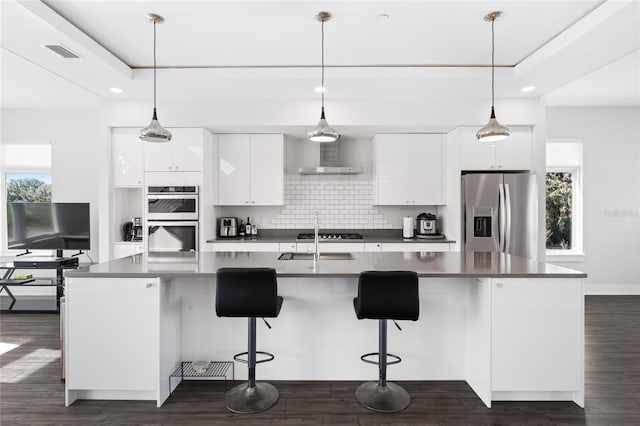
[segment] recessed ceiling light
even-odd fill
[[[124,92],[123,89],[121,89],[116,87],[112,87],[109,89],[112,93],[116,93],[119,94]]]
[[[387,14],[386,13],[382,13],[382,14],[377,15],[376,19],[380,21],[388,20],[390,16]]]
[[[319,87],[315,87],[314,90],[315,92],[320,93],[326,92],[326,88],[322,86],[317,86]]]
[[[530,92],[535,90],[537,88],[534,86],[526,86],[521,88],[521,92]]]

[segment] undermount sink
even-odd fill
[[[319,260],[353,260],[354,258],[353,253],[320,253]],[[314,254],[312,253],[283,253],[279,256],[278,260],[313,260]]]

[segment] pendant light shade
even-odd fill
[[[141,140],[149,142],[168,142],[172,139],[172,135],[168,130],[161,126],[157,119],[156,104],[156,24],[163,23],[165,18],[155,14],[151,13],[146,15],[147,19],[153,24],[154,32],[153,57],[154,67],[153,65],[154,97],[154,104],[152,120],[148,126],[140,130],[139,137]]]
[[[322,101],[321,106],[321,113],[320,120],[316,126],[308,132],[307,136],[310,141],[323,143],[326,142],[335,142],[339,137],[338,132],[329,125],[325,117],[324,102],[324,90],[321,90]],[[319,12],[316,17],[321,23],[322,38],[321,49],[321,70],[322,68],[321,87],[325,89],[324,80],[324,23],[331,18],[331,14],[328,12]]]
[[[338,132],[330,126],[326,120],[324,112],[324,107],[322,107],[320,120],[316,126],[308,132],[307,136],[309,140],[316,142],[335,142],[339,137]]]
[[[498,122],[495,115],[494,102],[495,70],[495,66],[494,53],[495,49],[494,34],[494,22],[502,16],[502,11],[494,11],[484,17],[485,20],[491,22],[492,46],[492,64],[491,68],[492,72],[492,83],[491,90],[492,94],[490,119],[486,126],[477,131],[476,136],[479,141],[493,142],[506,139],[510,134],[509,129]]]

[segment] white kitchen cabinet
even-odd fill
[[[75,390],[148,391],[155,392],[158,378],[159,319],[158,313],[160,280],[156,278],[142,279],[116,279],[97,278],[82,280],[82,284],[76,285],[74,280],[70,279],[66,287],[67,297],[67,329],[65,335],[67,340],[66,361],[66,388]]]
[[[412,242],[410,243],[382,243],[381,246],[380,251],[385,252],[450,252],[449,243],[422,243]]]
[[[364,242],[337,242],[319,241],[319,253],[351,253],[364,252],[365,250]],[[312,242],[298,242],[296,251],[300,253],[312,253],[315,249],[315,244]]]
[[[280,244],[277,242],[270,243],[260,242],[245,242],[240,241],[236,242],[207,243],[207,251],[220,252],[280,252]]]
[[[456,130],[456,137],[459,137],[460,165],[461,170],[486,170],[490,171],[513,170],[530,170],[532,166],[532,128],[527,126],[510,126],[511,136],[505,140],[496,142],[481,142],[477,140],[475,135],[478,129],[472,128],[462,128]]]
[[[282,205],[284,201],[284,145],[283,134],[220,134],[218,138],[218,205]]]
[[[279,251],[282,252],[296,252],[297,248],[297,245],[295,241],[291,241],[293,242],[280,242],[279,245]]]
[[[64,320],[64,336],[66,380],[65,385],[65,405],[69,407],[76,399],[132,400],[155,400],[159,408],[170,394],[169,376],[180,363],[182,335],[182,287],[174,282],[155,277],[141,278],[87,278],[67,277],[65,286],[66,300]]]
[[[364,247],[364,251],[367,252],[381,252],[382,250],[382,244],[378,242],[365,242]]]
[[[111,260],[117,259],[137,254],[144,253],[144,244],[141,242],[119,242],[112,245],[112,251]]]
[[[163,143],[144,142],[145,153],[145,171],[149,172],[158,171],[202,171],[203,167],[203,148],[204,130],[201,128],[174,128],[169,129],[172,134],[172,141]]]
[[[374,205],[438,205],[443,204],[443,159],[442,136],[438,134],[378,134],[374,139]]]
[[[113,128],[111,136],[112,164],[112,169],[113,185],[117,187],[134,187],[143,185],[144,173],[144,143],[138,137],[139,129],[123,128]]]
[[[584,357],[584,299],[581,279],[504,279],[492,279],[491,295],[492,299],[492,392],[519,391],[579,391],[583,385]]]

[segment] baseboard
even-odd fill
[[[585,286],[585,294],[588,295],[640,295],[640,284],[588,284],[588,282]]]

